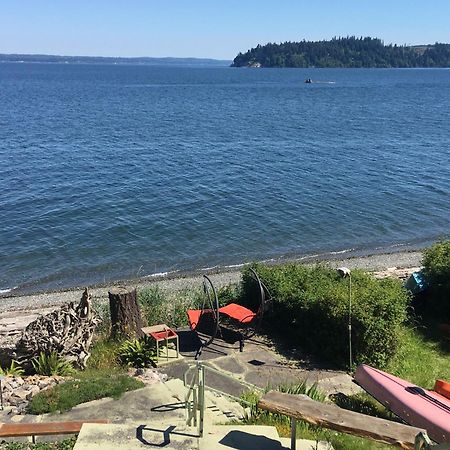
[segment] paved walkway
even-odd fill
[[[239,342],[226,342],[220,339],[215,339],[212,345],[204,349],[199,359],[208,368],[214,369],[206,371],[206,385],[213,388],[234,396],[238,396],[253,385],[261,389],[273,386],[305,382],[309,385],[316,383],[321,391],[328,395],[341,392],[347,395],[353,394],[361,391],[348,374],[342,371],[331,370],[300,356],[296,350],[292,348],[275,347],[271,342],[263,338],[257,337],[245,342],[244,352],[239,352]],[[161,368],[162,372],[167,374],[169,378],[182,378],[184,373],[190,365],[195,363],[194,357],[199,344],[199,338],[191,330],[177,330],[180,338],[180,349],[183,359]]]

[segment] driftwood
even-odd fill
[[[26,327],[16,345],[17,361],[25,363],[34,357],[39,356],[41,352],[47,354],[55,352],[64,359],[73,363],[75,367],[84,368],[90,355],[89,349],[95,328],[100,321],[91,307],[91,297],[86,288],[82,295],[80,302],[76,308],[72,302],[44,316],[40,316]]]
[[[365,438],[411,450],[415,449],[415,438],[420,433],[426,434],[425,430],[407,425],[342,409],[335,405],[317,402],[304,395],[295,395],[271,391],[262,397],[258,404],[259,408],[275,413],[282,414],[297,420],[303,420],[310,424]]]

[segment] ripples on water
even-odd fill
[[[18,286],[27,289],[58,288],[149,274],[239,264],[246,261],[306,255],[351,249],[366,251],[399,244],[421,245],[449,232],[450,70],[260,70],[102,65],[0,64],[0,206],[2,221],[0,232],[0,290]],[[308,77],[337,83],[308,85],[302,82]]]

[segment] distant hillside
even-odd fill
[[[304,40],[300,42],[288,42],[277,44],[270,43],[250,49],[245,53],[239,53],[232,62],[232,67],[284,67],[299,68],[320,67],[389,68],[432,67],[450,67],[450,44],[437,43],[433,45],[409,46],[384,45],[383,41],[377,38],[365,37],[358,38],[354,37],[334,38],[329,41],[321,41],[313,42]]]
[[[162,58],[144,57],[107,57],[75,56],[45,55],[31,54],[0,54],[0,62],[25,62],[48,63],[71,63],[75,64],[80,63],[103,64],[136,64],[159,65],[173,65],[196,66],[229,66],[231,61],[225,60],[220,60],[201,58],[182,58],[166,57]]]

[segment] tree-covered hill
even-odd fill
[[[411,46],[384,45],[383,41],[377,38],[365,37],[358,38],[353,36],[344,38],[334,38],[329,41],[313,41],[289,42],[277,44],[271,43],[251,49],[244,53],[239,53],[232,62],[232,67],[292,67],[296,68],[307,67],[348,67],[357,68],[364,67],[387,68],[394,67],[398,68],[421,67],[450,67],[450,44],[437,43],[433,45]]]

